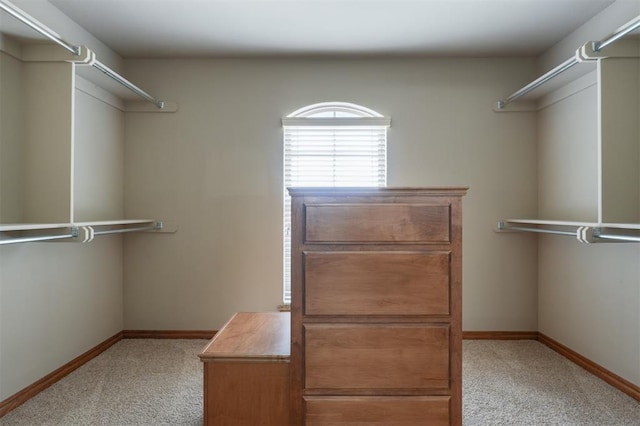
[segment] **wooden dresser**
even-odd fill
[[[461,337],[461,199],[467,188],[292,188],[292,289],[290,382],[291,390],[291,425],[458,425],[462,424],[461,371],[462,342]]]
[[[199,355],[204,365],[204,415],[203,422],[205,426],[283,426],[289,424],[289,366],[290,324],[289,313],[270,312],[262,313],[241,312],[235,314],[207,345]]]

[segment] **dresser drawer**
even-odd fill
[[[435,396],[431,397],[305,397],[305,426],[364,426],[368,425],[419,426],[432,426],[449,425],[450,411],[449,396]]]
[[[304,254],[305,276],[305,297],[304,306],[306,315],[449,315],[450,263],[450,252],[308,252]]]
[[[449,385],[449,326],[444,324],[425,325],[421,324],[307,324],[304,329],[305,361],[305,389],[447,389]]]
[[[450,239],[450,204],[362,204],[306,204],[305,209],[306,214],[305,233],[305,242],[310,243],[371,243],[375,242],[388,243],[448,243]]]

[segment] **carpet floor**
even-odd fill
[[[13,411],[0,418],[0,425],[146,425],[201,425],[203,408],[202,397],[202,365],[197,355],[207,342],[203,340],[175,340],[125,339]],[[615,389],[536,341],[465,341],[463,354],[463,425],[590,425],[597,426],[640,425],[640,403]]]
[[[552,425],[605,426],[640,425],[640,402],[626,395],[537,341],[524,340],[520,341],[463,341],[463,423],[468,426],[491,425]]]

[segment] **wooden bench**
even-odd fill
[[[290,336],[290,316],[289,312],[243,313],[235,314],[212,339],[199,355],[204,364],[204,425],[229,426],[279,426],[288,425],[290,401],[289,384]]]

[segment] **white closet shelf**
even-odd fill
[[[534,110],[537,108],[533,105],[529,105],[528,102],[533,103],[578,79],[597,70],[597,63],[594,61],[588,62],[584,61],[565,71],[561,74],[519,97],[518,101],[524,103],[520,108],[514,104],[509,108],[505,107],[501,108],[495,106],[493,111],[500,112],[505,112],[523,110]]]
[[[107,226],[128,225],[135,224],[156,223],[156,220],[150,219],[139,219],[137,220],[120,220],[98,221],[77,222],[71,223],[22,223],[0,224],[0,232],[22,231],[68,228],[86,226]]]
[[[124,225],[135,224],[154,223],[157,221],[153,219],[138,219],[128,220],[124,220],[118,220],[98,221],[76,222],[73,223],[73,226],[109,226]]]
[[[532,219],[507,219],[502,221],[504,223],[512,223],[534,225],[560,226],[576,226],[574,227],[583,226],[599,226],[596,222],[569,221],[550,220]]]
[[[8,223],[6,224],[0,224],[0,232],[23,231],[36,230],[51,229],[55,229],[68,228],[74,226],[69,223]]]
[[[177,225],[173,223],[167,223],[150,219],[140,219],[128,220],[120,220],[100,221],[69,223],[34,223],[6,224],[0,225],[0,233],[7,232],[20,232],[19,236],[9,235],[5,238],[0,238],[0,245],[30,242],[53,241],[90,242],[97,236],[111,234],[136,232],[159,233],[173,233],[177,231]],[[34,231],[44,231],[48,230],[47,234],[38,233]]]

